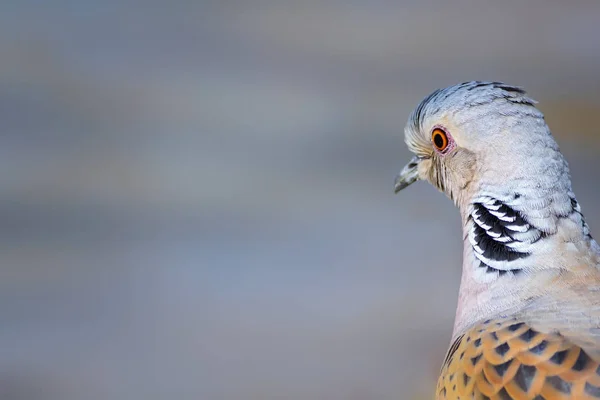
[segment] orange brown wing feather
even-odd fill
[[[558,333],[545,333],[537,332],[525,323],[510,319],[488,321],[479,325],[457,338],[450,348],[443,365],[435,396],[439,400],[551,400],[559,399],[572,400],[600,400],[600,372],[599,363],[587,355],[585,351]]]

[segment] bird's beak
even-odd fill
[[[418,170],[420,159],[417,155],[411,159],[411,160],[400,172],[397,176],[395,180],[394,190],[396,194],[397,193],[419,179]]]

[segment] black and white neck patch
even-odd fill
[[[509,272],[515,274],[530,266],[528,258],[531,254],[544,246],[540,241],[553,235],[556,231],[558,221],[564,218],[568,218],[581,226],[583,236],[588,240],[593,240],[578,203],[573,193],[569,193],[543,200],[529,201],[528,213],[524,214],[519,210],[525,203],[520,195],[514,195],[510,201],[503,201],[491,196],[480,196],[473,201],[472,208],[467,221],[468,238],[476,258],[475,267],[486,275],[491,274],[503,275]]]
[[[529,257],[531,244],[543,237],[543,233],[528,223],[520,213],[499,200],[489,197],[483,197],[473,204],[473,210],[470,216],[472,222],[469,233],[469,240],[474,250],[474,254],[480,262],[479,267],[483,268],[488,272],[497,272],[502,275],[509,271],[518,272],[520,267],[511,268],[511,262]]]

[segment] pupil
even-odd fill
[[[444,145],[444,140],[441,134],[436,134],[434,137],[434,143],[436,146],[437,147],[441,149]]]

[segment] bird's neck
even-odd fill
[[[547,197],[533,199],[513,193],[502,196],[494,196],[489,193],[478,195],[462,207],[464,243],[462,275],[454,331],[455,336],[482,320],[516,312],[525,307],[533,299],[540,296],[547,280],[556,279],[563,271],[577,271],[583,264],[587,268],[597,268],[600,263],[600,247],[592,238],[573,193],[569,190],[563,193],[550,191]]]

